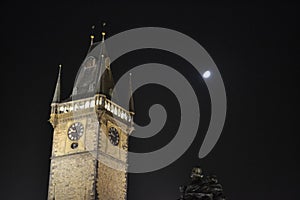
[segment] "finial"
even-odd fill
[[[102,32],[102,41],[104,41],[105,33],[106,32]]]
[[[93,34],[95,27],[95,25],[93,25],[92,28],[92,32],[90,36],[91,41],[90,45],[92,46],[93,44],[94,36],[94,32]]]
[[[106,22],[103,22],[102,25],[102,30],[103,30],[101,34],[102,34],[102,40],[103,42],[106,34],[104,30],[105,25],[106,27]]]
[[[90,38],[91,39],[90,44],[92,47],[93,43],[94,35],[91,35]]]

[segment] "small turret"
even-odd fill
[[[61,99],[60,97],[61,91],[61,66],[63,65],[59,65],[59,71],[57,81],[55,90],[53,98],[52,103],[60,103]]]
[[[53,127],[55,127],[57,123],[57,118],[56,114],[58,113],[58,105],[61,101],[61,69],[62,65],[59,65],[59,71],[57,81],[53,98],[51,105],[51,111],[50,118],[49,120]]]
[[[130,72],[129,77],[129,111],[131,115],[134,115],[135,112],[134,107],[133,93],[132,90],[132,81],[131,77],[132,75]]]

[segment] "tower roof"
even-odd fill
[[[112,73],[110,67],[110,59],[107,52],[104,40],[100,42],[92,44],[86,57],[80,67],[76,77],[71,97],[74,99],[79,99],[85,97],[93,96],[94,94],[99,93],[106,95],[109,98],[111,98],[111,91],[113,90],[114,84]]]

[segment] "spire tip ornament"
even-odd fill
[[[102,28],[103,30],[101,34],[102,34],[102,40],[103,42],[106,34],[104,30],[105,25],[106,27],[106,22],[102,22]]]
[[[91,41],[90,42],[91,47],[92,46],[94,41],[93,42],[94,38],[94,33],[95,25],[92,25],[92,32],[90,36]]]
[[[105,32],[102,32],[102,40],[103,42],[106,34]]]

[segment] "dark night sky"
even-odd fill
[[[159,62],[173,67],[185,75],[193,86],[201,102],[201,117],[200,128],[196,139],[186,153],[170,166],[156,172],[141,174],[130,174],[129,179],[129,200],[141,199],[146,200],[155,199],[174,200],[179,197],[179,186],[188,182],[191,168],[195,165],[201,165],[206,173],[215,173],[223,185],[227,198],[235,200],[295,199],[299,189],[299,162],[298,153],[299,139],[296,127],[296,95],[299,89],[296,84],[298,62],[296,58],[300,49],[296,42],[299,36],[299,16],[296,4],[288,3],[263,2],[248,4],[223,3],[219,5],[184,1],[180,4],[172,2],[105,2],[88,0],[81,3],[53,3],[53,1],[34,3],[29,1],[19,2],[1,2],[1,68],[2,72],[1,85],[2,125],[0,199],[46,199],[48,183],[49,159],[51,150],[52,126],[47,122],[59,64],[63,64],[63,97],[67,98],[70,94],[77,71],[87,52],[91,25],[105,20],[108,25],[106,29],[108,36],[133,28],[148,26],[166,27],[184,33],[199,42],[208,52],[214,60],[222,75],[226,89],[228,101],[227,119],[220,139],[211,153],[205,158],[200,160],[197,155],[208,124],[210,102],[208,92],[203,81],[196,76],[191,66],[183,60],[172,54],[156,50],[133,52],[120,58],[112,67],[115,79],[134,66],[149,62]],[[134,94],[136,105],[136,123],[145,124],[149,121],[147,114],[149,106],[155,103],[165,105],[169,115],[167,124],[159,134],[148,140],[131,140],[131,148],[136,151],[144,151],[162,146],[172,139],[172,132],[176,131],[179,114],[178,103],[166,88],[155,85],[141,88]]]

